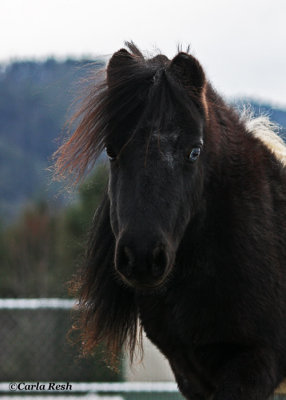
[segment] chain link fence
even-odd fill
[[[74,301],[60,299],[2,299],[0,303],[0,341],[1,345],[0,360],[0,382],[13,381],[17,382],[24,381],[85,381],[89,382],[96,381],[122,381],[122,370],[117,373],[108,368],[104,361],[103,351],[99,350],[92,358],[80,358],[78,346],[72,346],[67,339],[67,335],[72,323],[71,309]]]
[[[181,400],[182,396],[178,392],[176,384],[160,383],[133,383],[123,382],[123,368],[121,364],[117,374],[105,365],[103,349],[99,350],[92,358],[80,358],[78,348],[71,345],[66,337],[72,324],[72,308],[74,304],[73,300],[59,299],[0,299],[0,341],[1,345],[0,358],[0,397],[4,399],[46,400],[53,399],[64,400],[68,399],[113,400]],[[11,390],[11,383],[20,383],[32,384],[36,382],[42,383],[47,387],[47,382],[70,382],[72,390],[63,391],[35,390]]]
[[[55,299],[0,299],[0,341],[1,345],[0,358],[0,397],[4,399],[46,400],[53,399],[62,400],[66,399],[107,400],[182,400],[183,398],[178,392],[176,384],[172,382],[158,383],[150,383],[121,382],[123,378],[122,365],[117,373],[108,368],[104,361],[103,350],[99,350],[93,358],[83,359],[78,356],[78,349],[70,345],[67,339],[67,335],[72,323],[71,309],[73,305],[73,300]],[[28,383],[43,382],[69,382],[73,389],[63,393],[61,390],[51,392],[47,390],[39,391],[31,391],[11,390],[10,382],[24,382]],[[272,400],[286,400],[286,395],[277,393]]]

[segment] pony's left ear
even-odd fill
[[[108,64],[107,69],[107,81],[108,87],[113,87],[119,81],[123,79],[124,79],[125,75],[129,73],[128,67],[129,67],[134,64],[135,61],[133,56],[125,49],[120,49],[120,50],[114,53],[111,58]]]
[[[168,70],[172,76],[173,76],[185,87],[194,90],[199,94],[202,93],[206,83],[205,75],[203,69],[200,64],[196,58],[184,52],[180,52],[177,56],[174,57],[169,66]]]

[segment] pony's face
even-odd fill
[[[137,289],[152,289],[163,286],[174,266],[177,250],[186,229],[196,211],[202,188],[202,162],[204,150],[203,135],[205,116],[202,98],[205,84],[205,78],[201,67],[196,59],[184,53],[179,53],[171,62],[164,56],[157,56],[148,63],[141,63],[124,49],[112,55],[107,71],[107,81],[109,86],[110,108],[113,112],[112,101],[117,98],[116,109],[124,110],[114,115],[110,120],[115,129],[106,141],[106,149],[110,162],[110,172],[109,189],[111,226],[116,239],[115,260],[115,267],[121,279],[129,285]]]
[[[111,224],[116,240],[115,265],[117,271],[124,282],[136,288],[155,288],[163,285],[174,265],[177,248],[192,217],[196,211],[198,202],[202,187],[203,129],[203,122],[201,118],[185,120],[183,125],[179,123],[182,118],[178,118],[162,131],[145,127],[139,130],[134,137],[127,145],[121,147],[118,142],[108,143],[106,150],[110,160],[110,176],[109,187]]]

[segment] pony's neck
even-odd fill
[[[206,123],[204,146],[203,175],[204,179],[202,196],[198,202],[198,207],[188,226],[179,248],[179,258],[186,267],[186,272],[191,259],[200,260],[200,257],[205,258],[205,248],[211,253],[211,248],[215,249],[220,240],[220,234],[228,223],[228,212],[232,206],[229,198],[229,194],[235,184],[235,176],[239,171],[237,170],[241,157],[243,158],[241,143],[247,140],[246,130],[238,114],[232,107],[228,106],[220,96],[209,85],[207,92],[208,117]],[[197,251],[202,251],[202,254],[198,255]],[[192,252],[196,252],[195,256]]]
[[[226,179],[229,174],[230,170],[236,167],[236,161],[242,160],[244,156],[242,149],[247,146],[249,139],[245,126],[237,110],[225,102],[222,97],[217,94],[209,83],[206,92],[208,111],[208,116],[206,121],[205,136],[205,149],[206,153],[205,168],[208,174],[206,184],[211,187],[218,186],[215,190],[220,188],[226,184]]]
[[[210,84],[208,83],[206,93],[206,102],[208,107],[208,111],[205,132],[207,140],[211,146],[211,152],[215,157],[223,151],[225,155],[225,150],[234,150],[232,143],[235,144],[236,141],[240,141],[243,136],[245,136],[245,128],[243,122],[241,121],[239,113],[231,106],[227,104],[221,96],[214,90]]]

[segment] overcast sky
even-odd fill
[[[123,46],[125,40],[133,40],[140,48],[151,52],[158,48],[169,57],[175,56],[177,44],[186,45],[190,43],[192,52],[199,59],[206,71],[208,77],[222,94],[228,96],[250,96],[286,107],[286,0],[195,0],[98,0],[0,0],[0,62],[13,59],[46,57],[51,55],[62,57],[69,55],[80,57],[84,55],[92,56],[103,55],[107,56]]]

